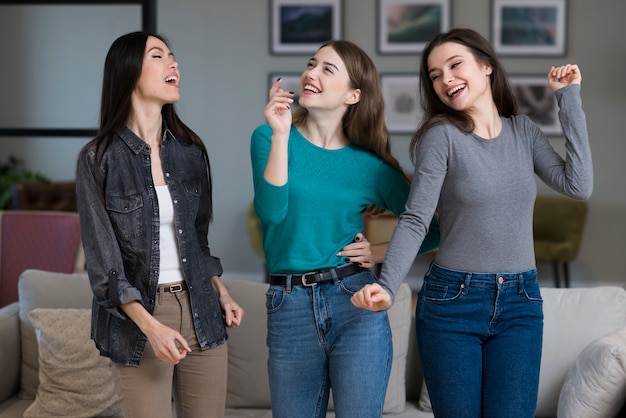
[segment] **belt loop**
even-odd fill
[[[469,289],[471,283],[472,273],[466,273],[465,276],[464,284],[464,288],[462,292],[463,295],[466,295]]]
[[[336,269],[335,270],[334,268],[330,270],[331,276],[333,280],[334,284],[335,285],[336,285],[340,282],[339,281],[338,275]]]
[[[292,282],[291,284],[292,274],[287,274],[286,277],[285,289],[287,292],[291,292],[292,288]]]
[[[160,286],[158,286],[157,289],[157,302],[160,306],[163,302],[164,289]]]
[[[524,276],[521,272],[519,275],[518,273],[518,295],[522,295],[524,292]]]

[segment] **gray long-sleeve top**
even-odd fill
[[[436,125],[425,134],[420,143],[415,163],[415,172],[408,201],[391,240],[379,282],[393,297],[409,271],[436,208],[440,217],[441,243],[434,262],[443,267],[454,270],[487,273],[505,273],[526,271],[535,267],[532,215],[537,191],[535,174],[553,189],[575,199],[587,199],[591,194],[593,186],[593,169],[585,116],[580,97],[580,85],[570,85],[557,90],[555,94],[559,105],[559,118],[566,141],[566,156],[565,160],[556,152],[538,126],[525,116],[502,118],[503,128],[501,134],[492,139],[483,139],[472,133],[465,133],[450,124]]]

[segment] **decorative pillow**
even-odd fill
[[[576,362],[568,374],[560,394],[557,413],[557,417],[578,418],[614,418],[626,400],[626,327],[619,331],[597,339],[590,343],[577,358]]]
[[[18,282],[19,304],[19,315],[21,339],[20,388],[20,399],[34,399],[39,385],[39,364],[38,345],[33,325],[28,316],[31,311],[36,308],[74,308],[85,309],[91,307],[93,294],[86,274],[70,274],[56,273],[33,269],[29,269],[22,273]]]
[[[35,400],[24,413],[24,418],[39,417],[87,417],[118,416],[122,415],[119,399],[114,387],[110,360],[101,356],[90,337],[90,323],[91,313],[89,309],[36,309],[30,312],[29,316],[35,327],[39,351],[39,377],[40,383]]]

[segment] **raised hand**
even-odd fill
[[[557,67],[552,66],[548,74],[548,87],[554,92],[559,89],[568,85],[575,84],[581,84],[582,78],[578,65],[572,64],[568,64],[563,66]]]
[[[274,133],[281,134],[288,134],[290,130],[292,121],[291,104],[293,101],[294,93],[284,91],[281,87],[282,80],[280,78],[271,86],[269,93],[269,101],[265,108],[264,114],[267,121],[271,127]]]

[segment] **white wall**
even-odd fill
[[[158,0],[158,30],[170,39],[182,73],[182,99],[179,106],[180,115],[204,140],[209,150],[214,174],[215,221],[209,234],[213,252],[222,258],[226,277],[241,276],[262,280],[262,264],[249,245],[245,222],[248,205],[253,195],[249,157],[249,136],[254,127],[263,122],[263,110],[267,95],[268,74],[276,72],[294,72],[303,70],[307,56],[274,56],[269,54],[269,0]],[[579,63],[583,76],[583,102],[587,115],[595,166],[595,191],[589,203],[590,213],[581,253],[572,266],[572,279],[575,285],[622,284],[626,281],[626,266],[624,262],[626,227],[626,165],[623,161],[626,149],[621,121],[626,116],[625,81],[623,70],[626,66],[626,28],[622,21],[626,11],[626,3],[610,0],[568,0],[568,49],[566,57],[548,58],[505,58],[504,63],[510,73],[545,73],[552,64]],[[0,161],[11,152],[26,159],[29,165],[56,179],[72,179],[75,155],[86,140],[76,139],[0,138]],[[373,57],[381,72],[416,72],[418,56],[378,55],[376,45],[376,0],[344,0],[344,37],[359,44]],[[489,37],[490,0],[453,0],[453,25],[471,27]],[[409,136],[393,136],[394,152],[406,168],[411,168],[408,156]],[[540,276],[547,286],[551,284],[551,268],[539,265]],[[429,258],[416,262],[412,275],[420,277]],[[554,138],[551,142],[562,152],[564,139]],[[74,84],[80,86],[80,76]],[[539,191],[549,193],[544,186]]]

